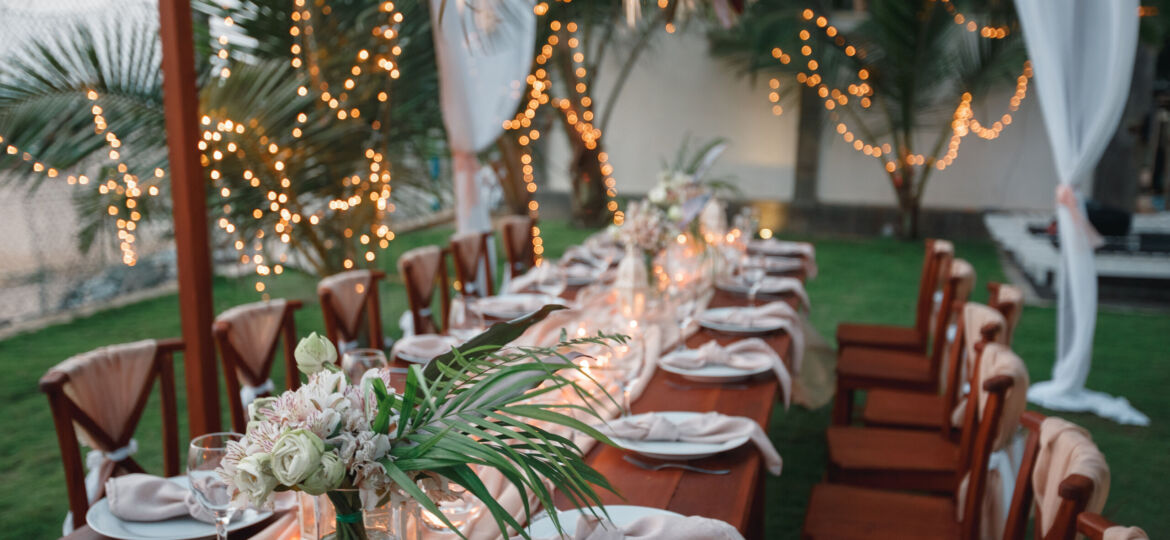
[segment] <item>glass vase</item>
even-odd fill
[[[359,493],[357,489],[338,489],[321,496],[316,496],[300,493],[298,516],[302,539],[311,540],[403,540],[396,523],[394,508],[387,504],[371,510],[363,510]]]

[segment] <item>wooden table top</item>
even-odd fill
[[[624,461],[625,451],[599,444],[587,454],[587,462],[608,479],[622,496],[603,491],[602,502],[608,505],[636,505],[667,509],[685,515],[699,515],[728,522],[750,538],[762,534],[763,475],[767,474],[758,451],[749,443],[736,450],[687,463],[698,467],[731,470],[727,475],[715,475],[670,468],[654,471],[645,470]],[[655,375],[642,395],[631,405],[635,414],[657,411],[715,411],[723,414],[750,418],[766,429],[774,406],[779,397],[779,386],[775,377],[768,374],[744,383],[725,385],[696,383],[660,370]],[[724,345],[743,338],[701,330],[687,340],[687,345],[693,348],[713,339]],[[746,306],[746,298],[717,291],[709,307]],[[785,332],[763,338],[787,360],[791,339]],[[557,495],[557,507],[564,509],[572,506],[564,495]],[[779,299],[795,304],[796,299],[790,295],[767,299],[760,295],[760,302]],[[649,458],[638,457],[642,461],[657,463]]]

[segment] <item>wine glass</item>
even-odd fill
[[[752,265],[748,265],[743,268],[742,277],[745,283],[749,286],[748,293],[749,305],[756,306],[756,297],[766,275],[766,271],[762,266]]]
[[[447,330],[448,334],[463,341],[467,340],[482,332],[484,325],[483,316],[475,305],[476,299],[471,297],[457,297],[451,301]]]
[[[341,365],[342,370],[351,384],[357,384],[361,381],[362,377],[369,369],[376,368],[383,368],[388,366],[386,355],[382,350],[369,348],[358,348],[349,350],[343,354]]]
[[[218,432],[200,436],[191,440],[188,452],[188,479],[190,490],[200,504],[214,515],[217,540],[227,540],[227,526],[236,510],[231,505],[231,492],[228,485],[218,472],[222,460],[227,453],[228,442],[239,442],[244,436],[240,434],[229,432]]]
[[[640,350],[640,340],[631,340],[625,344],[615,346],[613,353],[606,355],[601,355],[592,369],[596,370],[607,379],[617,383],[621,394],[621,417],[628,417],[631,413],[631,395],[633,384],[641,374],[644,362],[644,353]]]
[[[536,268],[537,275],[535,285],[536,289],[547,296],[558,297],[564,292],[567,286],[567,278],[564,271],[554,264],[544,262]]]

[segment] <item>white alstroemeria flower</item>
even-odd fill
[[[683,211],[679,205],[674,205],[669,208],[668,213],[668,218],[672,221],[677,221],[683,218]]]
[[[300,483],[319,467],[324,448],[324,443],[320,437],[305,429],[297,429],[285,433],[276,441],[271,454],[271,470],[277,481],[284,485],[292,487]]]
[[[337,350],[328,339],[313,332],[310,336],[301,339],[294,352],[295,359],[299,370],[307,375],[311,375],[325,369],[325,364],[334,365],[337,360]]]
[[[662,184],[655,185],[647,194],[647,197],[650,202],[656,205],[660,205],[666,202],[668,195],[666,187]]]

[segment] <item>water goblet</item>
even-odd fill
[[[191,440],[188,452],[188,466],[187,470],[190,489],[198,503],[212,513],[215,519],[216,536],[218,540],[227,540],[227,526],[236,510],[231,504],[231,492],[227,483],[218,473],[222,460],[226,456],[228,443],[241,441],[243,435],[230,432],[219,432],[200,436]]]
[[[756,306],[756,297],[766,275],[766,270],[760,266],[746,266],[742,273],[743,281],[749,286],[748,295],[749,305]]]
[[[536,289],[547,296],[558,297],[564,292],[567,287],[567,278],[564,271],[556,265],[545,262],[536,267],[537,277],[535,284]]]
[[[341,365],[342,370],[351,384],[358,384],[361,380],[362,376],[370,369],[377,368],[384,368],[388,366],[386,355],[382,350],[367,348],[350,349],[343,354]]]

